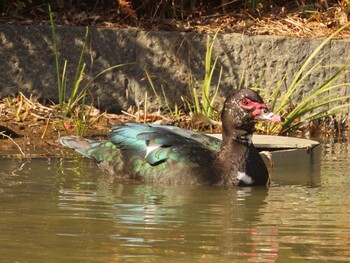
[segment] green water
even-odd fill
[[[274,174],[278,178],[269,189],[263,187],[226,189],[213,187],[168,187],[117,181],[105,175],[91,161],[84,159],[33,159],[29,160],[9,159],[0,159],[0,262],[270,262],[333,262],[350,261],[350,186],[349,169],[350,161],[349,144],[324,145],[322,154],[321,180],[310,180],[309,171],[295,173],[298,178],[306,178],[297,183],[283,182],[284,172],[287,179],[294,175],[287,170],[275,167]]]

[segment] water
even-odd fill
[[[350,261],[350,181],[348,177],[350,160],[349,145],[345,143],[336,143],[323,146],[321,174],[321,180],[309,180],[309,171],[299,172],[296,177],[307,179],[295,181],[283,180],[284,172],[287,179],[293,176],[289,171],[275,167],[274,174],[277,178],[269,189],[263,187],[226,189],[213,187],[169,187],[139,184],[126,181],[117,181],[105,175],[91,162],[85,159],[0,159],[0,262],[221,262],[333,262]]]

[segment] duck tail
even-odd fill
[[[61,144],[72,149],[86,157],[91,158],[88,154],[87,152],[91,147],[91,143],[94,141],[86,139],[79,136],[72,135],[70,136],[66,136],[62,137],[61,136],[59,140]]]

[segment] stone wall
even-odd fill
[[[107,68],[117,64],[131,63],[102,75],[94,81],[90,87],[96,106],[109,112],[116,112],[142,102],[146,91],[149,99],[149,107],[155,109],[165,106],[162,89],[166,95],[168,104],[172,107],[175,102],[181,103],[181,96],[189,96],[189,81],[203,80],[207,36],[203,34],[158,31],[146,32],[133,29],[109,29],[90,27],[87,48],[84,56],[86,65],[83,86],[97,74]],[[260,86],[270,93],[276,88],[283,78],[282,91],[286,89],[303,63],[322,41],[322,39],[298,39],[275,36],[250,36],[238,34],[219,34],[215,43],[214,54],[219,57],[213,83],[217,83],[219,70],[222,66],[222,77],[219,95],[224,96],[239,84],[244,77],[244,87],[252,87],[261,79]],[[44,100],[58,101],[57,80],[51,30],[50,26],[20,26],[0,24],[0,97],[16,94],[20,91],[27,95],[32,94]],[[85,35],[85,27],[67,26],[57,26],[57,44],[60,54],[60,62],[62,67],[64,59],[68,60],[68,77],[67,88],[71,88]],[[350,40],[332,40],[318,53],[313,64],[320,60],[322,65],[342,64],[350,61]],[[298,99],[302,99],[306,93],[317,87],[332,75],[332,70],[328,67],[318,69],[303,81]],[[160,101],[155,95],[145,76],[145,69],[152,76]],[[346,75],[344,81],[350,82],[350,76]],[[343,93],[349,94],[346,88]]]

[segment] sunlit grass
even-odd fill
[[[162,97],[158,94],[160,94],[159,88],[154,85],[153,79],[158,79],[169,87],[169,82],[160,76],[152,74],[146,69],[144,69],[145,73],[145,77],[157,99],[160,101],[164,100],[166,111],[170,113],[170,117],[175,118],[175,120],[179,120],[186,110],[190,113],[194,120],[192,124],[198,124],[202,123],[207,124],[217,124],[220,117],[220,111],[214,107],[218,105],[217,100],[217,95],[219,90],[222,73],[222,66],[220,69],[217,82],[214,86],[213,81],[214,72],[216,68],[218,57],[213,58],[213,51],[219,30],[212,36],[207,36],[206,51],[204,61],[203,80],[197,80],[190,76],[188,83],[190,97],[188,97],[183,94],[177,101],[182,101],[184,105],[180,106],[175,102],[174,106],[169,105],[168,95],[161,84],[161,88],[160,86]],[[184,111],[180,109],[186,109]]]
[[[218,119],[218,112],[213,108],[216,102],[217,96],[219,90],[222,73],[222,66],[219,71],[218,82],[214,88],[212,81],[214,73],[218,59],[218,55],[213,60],[213,50],[216,38],[219,30],[217,30],[213,37],[207,36],[206,48],[205,59],[204,79],[202,81],[196,82],[193,81],[189,83],[189,88],[191,96],[191,101],[187,101],[189,108],[193,114],[200,114],[210,119]],[[200,87],[200,92],[197,91],[197,87]]]
[[[350,22],[340,28],[327,38],[314,50],[294,76],[292,81],[286,90],[282,92],[281,88],[286,80],[283,76],[270,96],[265,97],[273,111],[284,116],[285,122],[281,124],[266,124],[260,123],[256,126],[258,131],[270,134],[289,134],[299,129],[308,122],[335,114],[339,114],[348,104],[343,102],[349,100],[350,96],[339,96],[341,89],[350,85],[349,83],[338,83],[344,76],[350,73],[349,64],[322,66],[320,61],[313,63],[315,57],[325,46],[331,40],[340,32],[350,25]],[[204,75],[202,80],[196,80],[191,77],[188,83],[190,97],[188,98],[184,95],[180,95],[184,104],[182,107],[177,104],[169,105],[167,94],[162,85],[156,88],[153,82],[153,78],[158,78],[167,85],[169,83],[160,76],[151,75],[145,68],[145,77],[158,100],[165,101],[165,108],[175,120],[179,120],[183,112],[180,108],[186,108],[198,123],[216,124],[220,117],[220,110],[215,107],[218,103],[217,99],[222,73],[222,67],[218,73],[218,82],[214,84],[213,79],[219,56],[213,57],[213,52],[218,31],[212,36],[208,36],[206,44],[206,51],[204,59],[205,65],[203,71]],[[75,76],[72,86],[71,92],[67,95],[67,67],[69,61],[65,60],[61,70],[55,28],[51,11],[49,8],[56,67],[60,110],[64,119],[74,117],[79,133],[83,133],[88,122],[89,114],[85,109],[89,109],[86,104],[86,97],[90,94],[88,88],[95,79],[109,71],[128,64],[115,65],[104,70],[97,74],[84,86],[82,84],[84,76],[85,66],[83,56],[86,50],[86,45],[88,37],[88,28],[86,28],[85,36],[75,72]],[[308,95],[298,102],[299,93],[303,90],[303,85],[308,77],[325,67],[333,74],[317,87],[308,90]],[[254,88],[261,90],[260,83],[264,76],[263,73]],[[244,87],[244,79],[241,79],[239,86]],[[143,121],[147,121],[147,111]],[[147,101],[145,101],[145,109],[147,109]]]
[[[78,62],[75,69],[75,75],[70,93],[68,95],[67,80],[67,72],[68,60],[65,60],[62,69],[60,63],[55,26],[50,5],[48,5],[53,42],[53,48],[55,57],[57,81],[58,90],[59,106],[63,119],[63,123],[65,128],[67,127],[66,122],[68,118],[70,122],[74,122],[74,127],[76,127],[76,134],[83,135],[89,123],[89,110],[91,107],[86,107],[86,98],[88,94],[92,102],[90,106],[93,106],[93,98],[89,90],[90,85],[100,76],[110,71],[123,66],[132,64],[134,63],[127,63],[114,65],[100,72],[94,76],[83,87],[82,83],[84,78],[86,63],[83,62],[85,52],[89,33],[88,27],[86,27],[85,35]],[[68,102],[65,101],[68,96]],[[88,109],[86,113],[86,108]]]
[[[299,129],[303,125],[311,121],[340,113],[344,107],[349,106],[349,103],[343,103],[350,98],[349,94],[345,96],[340,96],[341,89],[345,87],[349,87],[350,83],[338,83],[344,76],[350,74],[350,60],[347,64],[341,65],[335,65],[321,66],[321,61],[316,62],[313,66],[311,63],[318,52],[331,40],[340,32],[350,25],[349,22],[336,31],[322,42],[309,56],[295,75],[291,83],[284,94],[280,98],[281,92],[281,86],[285,79],[282,79],[267,101],[272,101],[271,108],[275,113],[281,114],[285,117],[285,122],[281,124],[265,124],[259,123],[256,129],[271,134],[288,134]],[[296,99],[298,95],[303,89],[303,81],[318,70],[326,68],[333,74],[325,80],[320,85],[310,90],[309,94],[300,101]]]

